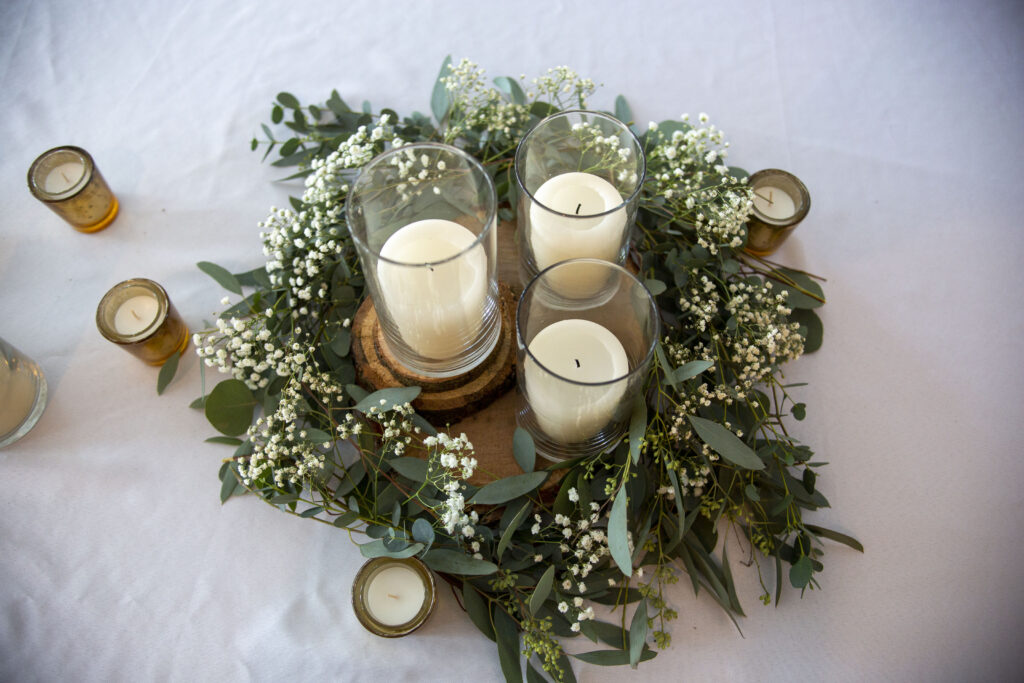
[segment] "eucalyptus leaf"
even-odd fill
[[[516,80],[508,77],[496,77],[494,82],[498,89],[509,97],[514,104],[522,105],[526,103],[527,99],[526,95],[519,84]]]
[[[235,437],[219,436],[216,436],[205,439],[205,443],[211,443],[235,446],[242,445],[243,441]]]
[[[608,533],[610,550],[613,560],[625,576],[632,576],[632,559],[629,551],[627,531],[627,512],[628,500],[624,487],[616,495],[613,502],[609,520]]]
[[[846,545],[860,552],[865,552],[863,545],[854,538],[836,531],[819,526],[806,524],[805,528],[809,531],[815,534]]]
[[[639,462],[642,446],[647,427],[647,406],[643,396],[638,396],[634,403],[631,416],[628,433],[630,456],[634,464]]]
[[[462,590],[463,604],[470,618],[480,631],[490,640],[495,641],[496,637],[487,602],[473,586],[469,581],[464,581]]]
[[[502,534],[497,548],[495,556],[500,560],[512,537],[533,506],[532,501],[526,500],[521,506]]]
[[[614,106],[615,118],[616,118],[623,123],[628,124],[633,121],[633,115],[629,105],[624,96],[620,94],[615,98]]]
[[[287,92],[280,92],[277,96],[277,102],[278,102],[285,107],[295,109],[301,106],[297,98],[293,95]]]
[[[340,515],[332,522],[334,526],[341,528],[346,528],[359,519],[358,513],[354,511],[346,511]]]
[[[432,525],[425,518],[418,518],[413,522],[412,529],[412,535],[414,539],[428,547],[432,545],[435,539],[435,532]]]
[[[630,664],[630,657],[628,651],[620,650],[598,650],[594,651],[569,655],[586,663],[602,666],[620,666]],[[638,662],[648,661],[656,656],[656,652],[645,646],[642,651],[638,659]]]
[[[450,75],[450,67],[452,62],[450,54],[443,61],[436,81],[433,90],[431,98],[431,110],[435,118],[439,123],[443,122],[451,105],[448,91],[442,79]]]
[[[701,439],[725,460],[739,467],[750,470],[759,470],[764,468],[764,463],[750,448],[733,433],[718,423],[693,415],[688,415],[689,421]]]
[[[307,428],[304,430],[306,433],[306,439],[312,443],[317,444],[331,443],[335,440],[330,434],[322,430],[315,428]]]
[[[529,608],[532,615],[534,616],[547,599],[550,594],[555,574],[556,566],[552,563],[542,575],[537,584],[529,600]]]
[[[790,321],[800,324],[799,333],[805,338],[804,347],[804,353],[812,353],[820,349],[823,341],[823,324],[820,318],[815,311],[808,309],[793,309],[789,317]]]
[[[386,539],[378,539],[359,546],[361,554],[368,559],[379,557],[388,557],[398,559],[403,559],[411,557],[420,552],[425,546],[421,543],[415,543],[408,545],[400,550],[390,550],[386,545]]]
[[[197,267],[212,278],[225,289],[238,295],[242,295],[242,288],[235,276],[226,269],[214,263],[205,261],[197,262]]]
[[[478,560],[461,552],[445,549],[435,549],[424,558],[424,562],[432,569],[438,572],[468,576],[480,576],[493,574],[498,571],[498,567],[491,562],[484,560]]]
[[[809,584],[813,573],[813,569],[810,557],[804,556],[791,566],[789,573],[790,583],[794,588],[803,589]]]
[[[372,408],[376,408],[381,413],[392,409],[397,405],[401,405],[412,402],[421,392],[421,387],[397,387],[378,390],[368,395],[357,403],[354,409],[365,414],[369,413]]]
[[[428,463],[424,460],[413,457],[402,457],[389,460],[388,462],[400,475],[418,483],[426,482],[428,471]]]
[[[541,471],[512,476],[497,480],[482,487],[467,503],[474,505],[481,505],[485,504],[494,505],[503,503],[531,492],[541,485],[548,477],[549,473]]]
[[[706,360],[698,360],[689,362],[675,369],[671,376],[669,383],[675,385],[700,374],[714,366],[714,362]]]
[[[494,610],[494,623],[499,659],[506,683],[521,683],[522,677],[519,650],[519,631],[514,619],[503,609],[499,607]]]
[[[205,414],[209,422],[219,431],[228,436],[235,436],[244,433],[252,422],[253,413],[257,403],[250,389],[241,380],[233,379],[227,379],[217,384],[208,396],[204,408]]]
[[[629,631],[629,663],[632,668],[636,668],[644,647],[648,629],[647,618],[647,600],[642,600],[638,605],[632,619]]]
[[[157,394],[161,395],[173,379],[177,371],[181,354],[181,350],[174,352],[165,362],[158,373],[157,390]]]
[[[643,282],[652,296],[658,296],[667,290],[667,286],[661,281],[654,279],[649,279]]]
[[[513,454],[517,463],[523,471],[528,473],[534,471],[536,460],[536,451],[534,442],[532,437],[526,430],[521,427],[517,427],[514,432],[513,437]]]

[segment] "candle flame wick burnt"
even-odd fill
[[[575,363],[576,363],[576,367],[579,368],[581,367],[581,365],[578,359],[574,359]]]
[[[581,207],[582,205],[583,204],[579,203],[576,209],[575,214],[578,215]]]

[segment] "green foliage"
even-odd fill
[[[181,351],[175,351],[165,362],[162,366],[158,374],[157,389],[157,394],[162,395],[167,386],[171,383],[177,371],[181,355]]]
[[[251,390],[240,380],[231,379],[223,381],[216,385],[207,398],[204,408],[206,418],[217,430],[228,436],[236,436],[245,432],[251,423],[257,403]]]

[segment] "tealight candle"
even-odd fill
[[[610,422],[626,387],[624,382],[613,382],[629,374],[629,363],[625,349],[614,334],[604,326],[588,320],[566,319],[554,323],[539,331],[529,344],[524,373],[531,406],[542,429],[553,438],[567,443],[585,441]],[[574,383],[593,384],[608,384],[596,391],[582,393]],[[568,384],[559,378],[571,380]]]
[[[775,251],[808,213],[810,205],[809,193],[803,183],[790,173],[776,169],[766,169],[753,174],[749,180],[749,185],[754,194],[753,211],[747,222],[748,235],[745,250],[757,256],[767,256]]]
[[[381,261],[378,267],[378,276],[383,302],[398,328],[402,338],[415,352],[428,358],[443,359],[454,355],[475,337],[483,321],[483,313],[488,287],[487,256],[474,233],[451,220],[428,219],[412,223],[400,229],[387,239],[380,252]]]
[[[424,564],[416,558],[395,559],[382,557],[373,559],[364,564],[357,574],[353,584],[353,606],[360,623],[372,633],[385,637],[396,637],[406,635],[423,624],[435,605],[435,586],[433,576]]]
[[[88,152],[76,146],[63,146],[46,151],[33,162],[28,173],[28,186],[33,195],[76,229],[82,232],[96,232],[108,226],[118,214],[119,204]]]
[[[106,293],[97,307],[96,318],[97,327],[105,338],[127,350],[151,365],[161,365],[176,352],[183,351],[188,344],[189,330],[170,301],[163,287],[148,279],[137,278],[119,283]]]

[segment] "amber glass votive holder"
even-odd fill
[[[747,222],[748,236],[744,250],[756,256],[768,256],[776,251],[808,213],[811,201],[807,188],[797,177],[788,172],[777,169],[766,169],[757,172],[750,176],[748,183],[754,193],[754,201],[753,210]]]
[[[163,287],[154,281],[142,278],[135,278],[118,283],[105,294],[97,307],[96,322],[98,329],[104,337],[151,365],[162,365],[176,352],[184,351],[189,341],[189,330],[169,299]]]
[[[422,561],[414,557],[406,558],[379,557],[367,561],[356,574],[352,589],[352,602],[355,613],[362,626],[375,635],[390,638],[405,636],[419,628],[428,618],[436,603],[436,584],[432,573]],[[418,598],[421,589],[422,601],[418,607],[411,605],[406,611],[409,618],[402,617],[399,624],[394,619],[388,620],[381,604],[375,605],[375,601],[409,599],[408,595],[391,595],[386,589],[374,591],[375,582],[382,581],[387,582],[387,573],[397,573],[400,580],[395,584],[393,575],[390,586],[397,586],[401,594],[402,576],[410,584],[403,588],[414,588],[413,594]]]
[[[61,146],[46,151],[33,162],[28,173],[28,186],[33,195],[78,231],[86,233],[96,232],[108,226],[117,216],[119,204],[87,150],[74,146]]]

